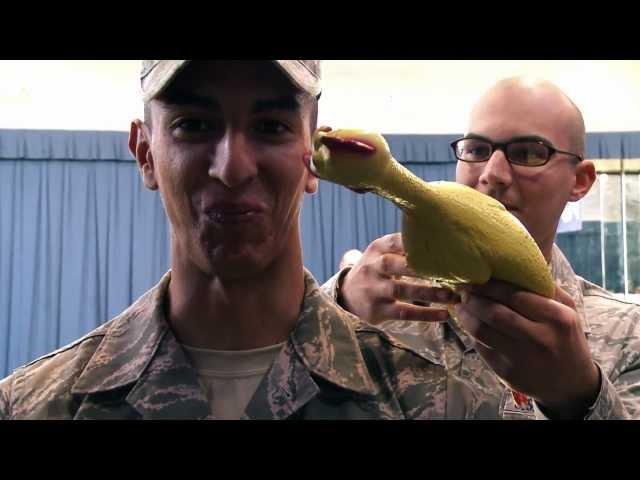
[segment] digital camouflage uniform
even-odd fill
[[[558,247],[554,244],[551,265],[553,277],[574,300],[594,360],[600,369],[603,381],[596,401],[585,419],[615,419],[640,418],[640,306],[617,298],[602,288],[576,275],[569,263]],[[447,373],[447,388],[444,413],[447,418],[546,418],[533,401],[519,405],[493,372],[474,350],[469,337],[452,323],[429,323],[398,321],[389,321],[378,325],[385,331],[435,363],[445,366]],[[346,269],[337,274],[322,286],[326,293],[335,298],[339,275],[346,273]]]
[[[0,418],[11,419],[187,419],[210,418],[209,405],[196,374],[168,325],[163,307],[170,278],[169,272],[159,283],[120,315],[73,343],[17,369],[0,383]],[[378,329],[363,323],[341,309],[321,292],[313,277],[305,272],[305,295],[298,323],[246,408],[245,417],[252,419],[309,419],[442,418],[446,411],[447,376],[443,366],[388,337]]]
[[[406,322],[385,322],[380,330],[345,312],[327,298],[307,271],[305,296],[298,324],[249,403],[244,417],[258,419],[368,419],[372,418],[409,419],[467,418],[488,419],[506,418],[521,419],[543,417],[534,404],[518,405],[511,393],[470,347],[469,337],[449,324]],[[0,383],[0,418],[110,419],[183,419],[210,418],[208,403],[194,370],[168,326],[162,308],[170,277],[168,273],[160,282],[123,313],[76,342],[20,368]],[[584,323],[593,356],[604,375],[600,393],[587,419],[640,417],[640,307],[614,298],[604,290],[576,276],[560,251],[554,248],[552,264],[553,275],[573,297]],[[322,287],[335,294],[335,277]]]

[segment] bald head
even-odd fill
[[[543,130],[550,125],[557,133],[557,137],[561,137],[560,144],[553,143],[558,148],[570,151],[584,157],[585,151],[585,127],[583,117],[579,109],[567,95],[558,87],[549,81],[526,77],[513,77],[499,81],[484,94],[476,104],[472,111],[469,131],[473,132],[477,125],[486,123],[488,118],[510,118],[514,130],[521,129],[523,134],[533,134],[537,128]],[[499,117],[495,115],[498,109],[508,115]]]

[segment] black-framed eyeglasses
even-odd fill
[[[573,153],[557,149],[547,141],[534,137],[519,137],[503,143],[493,142],[487,138],[476,136],[469,136],[453,141],[451,146],[457,159],[464,162],[476,163],[488,161],[496,150],[501,150],[505,155],[508,161],[513,164],[527,166],[541,166],[546,164],[555,153],[566,154],[577,158],[582,161],[583,157]]]

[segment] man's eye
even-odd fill
[[[475,158],[483,158],[489,155],[491,147],[483,142],[469,141],[464,146],[463,153],[468,156]]]
[[[469,149],[469,153],[475,156],[482,157],[487,155],[490,149],[486,146],[476,146]]]
[[[173,124],[175,129],[185,133],[200,133],[209,131],[211,129],[211,125],[207,122],[203,120],[195,119],[180,119]]]
[[[287,125],[279,121],[273,120],[263,120],[256,123],[255,128],[256,132],[267,135],[280,135],[290,131]]]

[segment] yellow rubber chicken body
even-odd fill
[[[469,187],[453,182],[425,182],[397,162],[392,156],[387,143],[380,134],[350,129],[333,130],[323,126],[314,133],[312,157],[309,168],[318,177],[347,187],[358,192],[370,191],[394,202],[403,212],[402,237],[408,264],[419,275],[436,280],[441,284],[453,288],[462,283],[482,284],[492,278],[508,282],[549,298],[554,297],[555,285],[546,261],[534,240],[523,225],[496,200]]]

